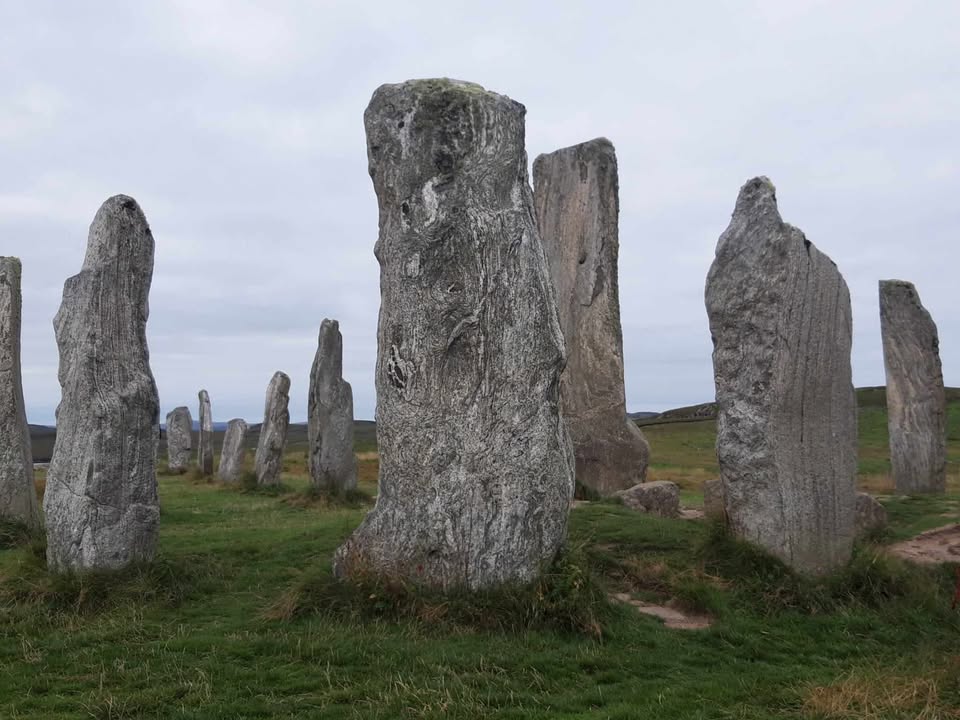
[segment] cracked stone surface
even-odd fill
[[[41,525],[41,517],[34,481],[32,453],[23,395],[21,369],[21,261],[15,257],[0,257],[0,517],[21,523],[36,531]]]
[[[802,573],[820,574],[846,564],[850,557],[854,535],[855,481],[857,462],[857,410],[851,375],[851,314],[848,288],[835,264],[797,229],[781,221],[773,184],[763,177],[751,180],[741,189],[729,227],[720,237],[706,283],[706,304],[714,347],[713,360],[718,410],[717,449],[728,523],[737,535],[763,547]]]
[[[279,485],[283,464],[283,455],[289,423],[289,415],[288,408],[289,400],[290,378],[285,373],[278,371],[273,376],[267,387],[264,416],[255,457],[255,469],[258,485]]]
[[[159,520],[156,467],[160,401],[149,363],[146,328],[154,255],[154,240],[144,214],[134,199],[118,194],[100,207],[90,228],[86,254],[80,273],[65,281],[62,304],[53,322],[60,354],[59,377],[63,396],[57,411],[57,436],[48,472],[44,499],[48,565],[54,571],[117,569],[136,562],[150,561],[155,555]]]
[[[200,390],[198,394],[199,408],[198,458],[198,466],[202,476],[213,475],[213,424],[210,399],[207,390]]]
[[[524,145],[524,108],[519,103],[473,84],[447,80],[423,80],[379,87],[364,115],[370,171],[379,206],[379,237],[374,251],[381,267],[381,301],[376,372],[378,444],[381,458],[377,504],[334,557],[337,576],[374,573],[438,587],[482,588],[534,579],[565,539],[574,473],[572,448],[559,412],[559,377],[564,361],[563,337],[535,219]]]
[[[902,280],[883,280],[879,284],[881,330],[886,376],[886,399],[892,473],[897,494],[945,493],[946,445],[946,402],[939,350],[938,331],[930,313],[925,309],[913,284]]]
[[[640,429],[627,417],[624,390],[624,361],[618,285],[618,222],[619,210],[617,161],[613,144],[602,138],[539,156],[533,166],[536,214],[550,273],[557,294],[559,317],[567,350],[567,361],[560,384],[561,412],[571,436],[575,453],[577,482],[603,495],[610,495],[645,481],[650,448]]]
[[[337,320],[323,319],[319,333],[318,347],[311,370],[308,400],[308,464],[313,486],[317,489],[340,494],[357,487],[357,465],[354,453],[354,424],[352,387],[342,377],[342,338]]]
[[[189,410],[186,406],[180,406],[168,413],[166,419],[166,437],[168,457],[168,468],[171,472],[178,473],[186,472],[189,468],[192,452],[192,417]]]
[[[246,453],[244,446],[244,442],[248,427],[247,423],[242,419],[237,418],[229,421],[224,437],[220,461],[217,473],[220,480],[226,483],[236,483],[240,481],[243,470]]]

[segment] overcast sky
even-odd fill
[[[368,175],[361,114],[378,84],[442,75],[476,82],[526,104],[528,157],[602,135],[615,142],[620,166],[620,279],[628,410],[656,410],[713,399],[711,347],[703,299],[704,278],[742,182],[765,173],[776,183],[782,216],[836,261],[850,286],[854,317],[853,369],[856,385],[884,384],[876,281],[892,277],[912,280],[939,326],[945,380],[960,385],[960,312],[957,300],[960,214],[960,2],[520,2],[260,2],[196,0],[177,2],[84,2],[0,0],[0,253],[23,259],[23,378],[29,421],[51,424],[59,397],[53,322],[65,278],[80,271],[89,224],[103,199],[121,192],[138,199],[154,231],[156,254],[148,338],[164,415],[177,404],[196,410],[198,388],[208,388],[217,422],[237,416],[260,421],[267,382],[278,368],[292,376],[291,418],[305,419],[308,375],[322,318],[339,318],[344,338],[344,374],[354,387],[357,418],[373,418],[379,268],[372,252],[377,232],[376,201]]]

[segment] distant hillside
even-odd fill
[[[716,402],[709,402],[700,404],[668,410],[658,414],[642,413],[630,414],[638,426],[654,425],[681,422],[693,422],[705,420],[711,420],[716,418]],[[862,408],[871,407],[886,407],[885,386],[856,388],[858,407]],[[949,387],[945,389],[947,403],[960,402],[960,388]]]

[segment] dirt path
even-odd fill
[[[688,614],[676,609],[663,605],[652,604],[637,600],[627,593],[619,593],[609,596],[612,600],[630,605],[640,613],[659,618],[667,628],[675,629],[696,630],[709,628],[713,623],[713,619],[709,616]]]
[[[960,563],[960,523],[955,523],[926,531],[909,540],[892,545],[889,549],[894,555],[919,564]]]

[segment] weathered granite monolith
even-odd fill
[[[337,494],[356,488],[357,466],[353,448],[354,442],[353,396],[350,384],[342,379],[342,338],[337,320],[324,319],[321,324],[316,355],[311,370],[308,400],[308,426],[309,470],[314,488]]]
[[[25,412],[21,373],[21,261],[15,257],[0,257],[0,518],[21,523],[34,530],[42,525],[33,474],[33,464],[30,435]]]
[[[199,410],[198,455],[198,466],[202,476],[208,476],[213,474],[213,425],[210,398],[207,390],[200,390],[198,394]]]
[[[645,483],[639,483],[630,488],[617,492],[615,496],[620,499],[625,506],[638,511],[675,519],[680,513],[680,501],[679,486],[675,483],[668,481],[653,481]]]
[[[335,572],[340,576],[372,573],[441,588],[480,588],[532,580],[555,555],[566,534],[574,471],[571,442],[559,414],[558,384],[565,356],[554,294],[535,220],[524,145],[524,106],[476,85],[443,79],[380,86],[365,113],[369,166],[380,210],[379,235],[375,250],[382,272],[376,374],[378,439],[380,458],[379,493],[375,507],[335,556]]]
[[[189,409],[185,406],[179,406],[166,415],[166,437],[169,471],[173,473],[182,473],[188,470],[192,453],[192,418]]]
[[[551,276],[557,295],[560,322],[564,335],[568,358],[560,383],[561,412],[571,436],[575,453],[577,482],[602,495],[610,495],[645,481],[650,446],[637,426],[626,416],[623,350],[618,284],[618,222],[619,210],[617,162],[614,147],[607,139],[602,138],[539,156],[533,164],[534,194],[538,223]]]
[[[237,418],[229,421],[225,434],[217,473],[220,480],[226,483],[235,483],[240,481],[244,467],[245,454],[244,442],[248,426],[244,420]]]
[[[767,549],[798,571],[819,575],[848,562],[854,536],[855,480],[857,461],[857,419],[850,360],[852,326],[848,288],[836,265],[797,229],[780,220],[773,183],[762,177],[748,181],[741,189],[729,227],[720,237],[706,283],[706,305],[714,347],[713,358],[718,414],[717,450],[728,522],[736,534]]]
[[[279,485],[283,464],[283,458],[289,421],[288,407],[289,399],[290,379],[285,373],[278,371],[273,376],[267,387],[263,425],[261,427],[255,458],[255,469],[258,485]]]
[[[46,522],[48,566],[55,571],[114,569],[155,557],[159,516],[155,462],[160,403],[150,366],[146,335],[149,293],[153,272],[154,241],[144,214],[134,199],[119,194],[104,202],[90,227],[88,244],[81,272],[65,281],[62,304],[53,322],[60,354],[59,377],[63,396],[57,411],[57,436],[47,476],[44,509]]]
[[[902,280],[883,280],[879,284],[881,330],[886,374],[886,398],[891,464],[896,493],[905,494],[945,493],[946,439],[946,402],[939,350],[938,331],[930,313],[925,309],[913,284]]]

